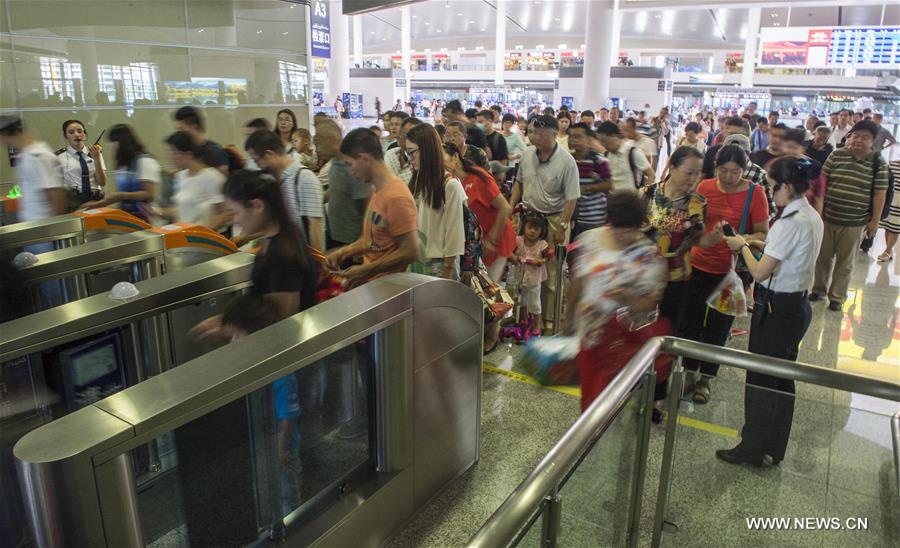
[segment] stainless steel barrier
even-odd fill
[[[163,235],[142,231],[127,234],[115,235],[108,238],[44,253],[37,255],[38,260],[35,264],[19,269],[19,273],[31,289],[35,309],[47,308],[55,304],[43,302],[39,283],[65,279],[68,283],[62,283],[63,303],[81,299],[99,291],[108,290],[120,276],[110,280],[100,280],[88,275],[128,264],[133,264],[129,281],[136,282],[146,278],[163,274],[165,270],[165,241]]]
[[[83,223],[81,218],[71,215],[62,215],[40,220],[17,223],[0,227],[0,252],[29,245],[47,242],[61,241],[68,245],[73,245],[83,243],[84,239]]]
[[[130,462],[130,451],[212,412],[227,406],[372,334],[374,363],[374,466],[364,481],[341,484],[336,496],[325,501],[327,509],[314,515],[305,514],[302,507],[288,516],[287,544],[372,545],[385,541],[421,505],[478,460],[483,314],[481,301],[463,284],[412,274],[396,274],[375,281],[127,389],[25,435],[15,447],[17,467],[35,541],[40,546],[142,546],[141,526]]]
[[[891,422],[892,440],[894,464],[897,494],[898,498],[900,498],[900,411],[892,416]]]
[[[654,360],[660,354],[670,354],[678,357],[672,376],[670,394],[681,394],[685,374],[680,362],[683,357],[712,362],[774,376],[900,402],[900,384],[855,374],[672,337],[657,337],[648,342],[629,362],[536,467],[519,485],[470,541],[472,547],[494,547],[515,545],[524,535],[528,527],[602,435],[642,376],[651,371]],[[672,471],[679,398],[670,398],[652,545],[659,546]],[[553,530],[554,520],[547,518],[542,536],[546,546],[553,546],[559,530]],[[628,546],[637,546],[639,520],[631,519]],[[632,517],[640,513],[640,495],[632,500]],[[641,435],[649,437],[649,430],[644,430]],[[643,476],[644,461],[638,476]]]

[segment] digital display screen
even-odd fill
[[[759,66],[765,67],[856,68],[884,68],[900,66],[900,27],[882,27],[841,27],[825,28],[803,27],[768,27],[761,29],[760,36],[761,46]]]
[[[116,370],[118,366],[116,348],[114,342],[109,343],[86,351],[72,357],[71,362],[71,374],[72,384],[77,387],[84,386]]]

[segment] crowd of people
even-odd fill
[[[22,193],[19,220],[33,220],[81,208],[115,205],[149,222],[185,221],[210,227],[240,244],[258,247],[252,275],[256,310],[271,323],[316,305],[324,275],[348,290],[391,273],[412,271],[466,283],[481,268],[492,282],[516,287],[533,337],[549,332],[574,336],[580,345],[579,364],[585,408],[630,357],[608,352],[623,340],[636,341],[645,327],[720,346],[728,339],[735,315],[709,305],[710,297],[735,272],[752,300],[750,351],[793,360],[810,319],[810,301],[827,300],[829,310],[842,310],[856,249],[883,227],[887,246],[879,261],[890,261],[900,229],[900,195],[888,190],[897,180],[900,163],[886,164],[879,151],[894,142],[884,131],[876,114],[839,112],[831,123],[810,118],[802,128],[788,128],[772,112],[767,118],[756,113],[755,106],[717,118],[699,111],[679,132],[666,107],[650,118],[645,111],[536,109],[523,117],[498,105],[467,109],[455,100],[429,111],[432,123],[401,110],[384,112],[383,124],[348,131],[324,114],[315,116],[312,130],[301,128],[290,109],[246,122],[243,147],[223,146],[206,136],[202,112],[188,105],[175,112],[165,168],[147,152],[134,127],[117,123],[107,132],[109,171],[98,143],[91,144],[84,122],[69,119],[61,126],[66,145],[56,152],[32,135],[14,115],[0,120],[2,143],[17,150],[16,169]],[[717,453],[723,460],[761,465],[782,460],[790,429],[793,383],[765,375],[748,374],[748,383],[780,392],[759,391],[747,400],[746,425],[740,446]],[[699,404],[709,402],[718,364],[685,360],[690,376],[684,395]],[[194,328],[194,335],[228,340],[259,327],[235,320],[214,316]],[[485,324],[485,354],[499,346],[499,320]],[[557,298],[566,303],[564,317],[555,318]],[[659,383],[656,400],[667,398],[666,382]]]

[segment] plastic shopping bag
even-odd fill
[[[738,317],[742,317],[747,315],[747,298],[742,280],[735,270],[733,269],[727,273],[707,299],[706,304],[713,309],[723,314]]]
[[[522,358],[522,366],[525,371],[543,385],[579,385],[577,359],[580,349],[580,341],[579,337],[557,336],[539,337],[530,339]]]

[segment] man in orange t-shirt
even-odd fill
[[[341,143],[341,150],[353,176],[359,180],[373,185],[373,192],[364,218],[362,234],[354,243],[332,250],[327,255],[327,264],[340,277],[345,279],[347,286],[354,287],[387,274],[404,271],[418,256],[419,245],[417,227],[417,211],[415,202],[407,186],[393,174],[384,162],[382,147],[378,138],[366,128],[358,128],[348,133]],[[340,271],[340,266],[347,258],[363,255],[363,263]]]

